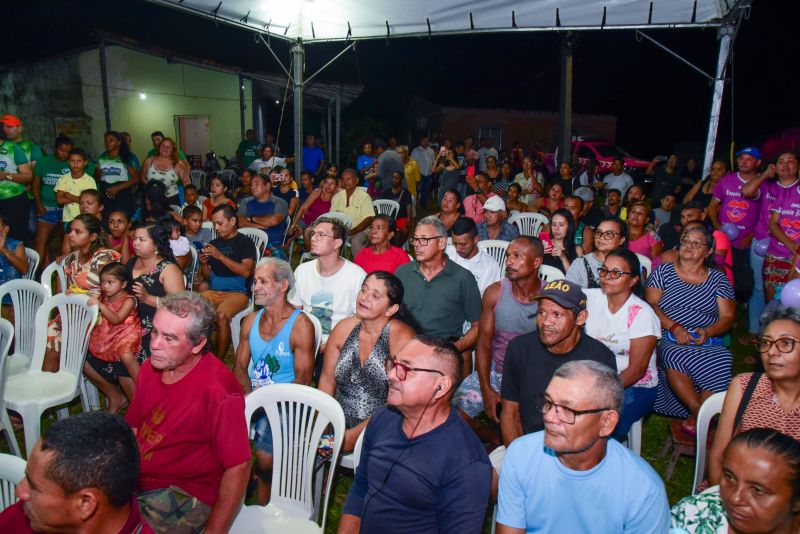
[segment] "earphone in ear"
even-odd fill
[[[437,386],[436,391],[440,391],[442,388],[441,384],[440,386]]]

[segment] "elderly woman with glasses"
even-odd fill
[[[586,333],[602,343],[614,353],[621,381],[625,390],[624,405],[612,437],[620,441],[625,439],[632,425],[651,411],[656,398],[658,375],[656,367],[656,345],[661,335],[659,320],[652,308],[643,300],[644,294],[639,261],[635,253],[622,247],[607,254],[602,266],[598,269],[601,288],[583,289],[587,297],[588,318],[585,324]]]
[[[800,440],[800,309],[778,306],[767,311],[762,317],[762,330],[754,345],[761,355],[764,372],[744,373],[736,376],[729,386],[710,453],[708,465],[708,478],[711,485],[719,484],[722,476],[722,460],[725,449],[734,436],[753,428],[768,427]]]
[[[658,393],[654,411],[670,416],[685,418],[682,429],[687,435],[694,436],[697,413],[703,401],[714,393],[726,390],[731,380],[732,355],[723,342],[723,337],[733,324],[735,311],[735,298],[731,285],[724,273],[717,268],[714,262],[715,245],[711,232],[706,227],[695,225],[683,230],[676,262],[663,264],[656,268],[647,280],[646,299],[659,317],[662,329],[662,338],[659,345],[660,360]]]

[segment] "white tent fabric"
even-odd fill
[[[537,31],[579,29],[604,29],[717,26],[723,18],[735,8],[737,0],[442,0],[164,0],[149,1],[216,18],[223,22],[236,24],[293,41],[300,39],[305,42],[379,38],[420,35],[516,31]]]

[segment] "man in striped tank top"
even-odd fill
[[[534,299],[541,289],[538,271],[543,259],[543,245],[537,237],[521,236],[513,240],[508,246],[505,273],[506,277],[486,288],[482,300],[482,307],[476,351],[476,370],[463,381],[454,398],[454,404],[468,419],[479,437],[490,442],[499,440],[496,432],[479,423],[476,418],[483,410],[494,421],[499,422],[498,405],[501,401],[500,394],[505,354],[509,342],[518,335],[535,331],[538,303]]]

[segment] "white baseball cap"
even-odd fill
[[[483,205],[483,210],[496,212],[497,211],[505,211],[506,207],[505,203],[501,197],[497,196],[493,196],[488,198],[486,202]]]

